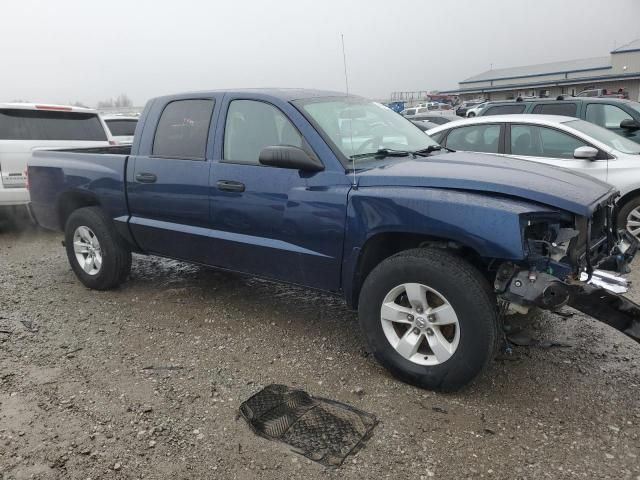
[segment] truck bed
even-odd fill
[[[125,191],[126,171],[131,145],[120,146],[50,150],[36,150],[28,163],[29,188],[31,196],[31,208],[38,221],[43,227],[58,230],[63,229],[66,216],[66,209],[73,209],[73,204],[81,199],[95,205],[99,205],[113,218],[125,218],[128,214]]]

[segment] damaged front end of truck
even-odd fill
[[[513,311],[522,311],[532,307],[553,310],[568,305],[618,330],[640,343],[640,306],[620,294],[627,292],[629,282],[615,273],[624,274],[630,271],[629,264],[638,250],[638,241],[628,232],[616,229],[614,196],[597,207],[590,218],[563,212],[548,212],[521,217],[521,230],[526,257],[524,262],[504,262],[498,268],[494,282],[494,287],[499,299],[511,305]]]

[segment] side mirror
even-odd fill
[[[599,152],[596,148],[587,146],[583,146],[575,149],[574,152],[574,158],[579,159],[587,159],[592,160],[597,157]]]
[[[318,159],[312,157],[302,149],[298,147],[286,145],[278,145],[274,146],[269,146],[262,149],[259,154],[259,161],[262,165],[306,171],[311,171],[315,172],[324,170],[324,167]]]
[[[629,130],[633,131],[638,130],[640,129],[640,124],[638,121],[631,119],[624,119],[626,120],[622,120],[620,124],[620,128]]]

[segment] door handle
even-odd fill
[[[157,181],[157,177],[155,174],[147,172],[140,172],[135,175],[135,179],[137,182],[144,183],[154,183]]]
[[[217,186],[218,190],[232,192],[245,192],[245,185],[241,182],[226,180],[217,180]]]

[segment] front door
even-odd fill
[[[520,158],[570,169],[574,169],[597,178],[606,183],[608,175],[608,162],[607,158],[597,159],[580,159],[574,158],[574,149],[585,146],[594,147],[582,140],[567,133],[553,128],[527,124],[511,124],[509,133],[506,137],[505,146],[506,153]]]
[[[329,290],[337,290],[339,286],[347,196],[351,184],[343,171],[326,169],[320,172],[304,172],[291,169],[263,166],[258,161],[259,153],[263,147],[278,145],[291,145],[303,148],[311,155],[315,155],[312,145],[320,138],[304,138],[294,121],[305,122],[302,116],[290,106],[288,115],[271,103],[229,95],[224,102],[220,123],[225,129],[217,134],[215,158],[211,172],[211,221],[216,243],[212,248],[217,266]]]
[[[603,103],[590,103],[586,105],[585,120],[596,124],[613,131],[619,135],[630,139],[640,144],[640,130],[625,129],[620,127],[621,122],[625,120],[635,120],[632,115],[616,105]]]
[[[140,150],[148,153],[144,155],[131,155],[128,167],[128,198],[131,216],[130,228],[140,247],[147,252],[175,258],[207,263],[208,249],[206,230],[209,226],[209,195],[208,181],[211,162],[207,160],[207,145],[215,104],[215,98],[191,98],[174,100],[164,104],[154,105],[149,113],[149,118],[156,118],[160,114],[157,125],[145,125],[141,142]]]

